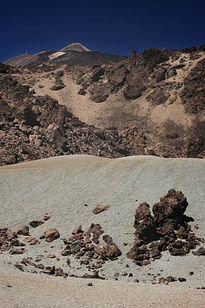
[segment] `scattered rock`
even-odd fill
[[[55,240],[60,237],[60,232],[59,234],[58,230],[54,229],[51,229],[47,231],[44,233],[45,240],[48,242],[53,242],[51,241]]]
[[[57,257],[53,254],[49,254],[48,256],[47,254],[47,258],[53,258]]]
[[[77,226],[73,231],[72,233],[73,235],[84,232],[82,230],[82,225]]]
[[[103,240],[104,240],[106,244],[111,245],[115,244],[114,243],[112,237],[108,235],[103,235]]]
[[[205,248],[203,247],[201,247],[196,251],[191,252],[195,255],[200,256],[205,256]]]
[[[94,208],[92,212],[95,214],[98,214],[108,209],[109,207],[109,205],[105,206],[98,204],[100,205],[98,205]]]
[[[42,272],[49,275],[54,275],[55,273],[55,266],[50,266],[52,267],[48,266],[47,267],[46,266]]]
[[[58,276],[66,278],[68,275],[69,274],[65,273],[60,267],[58,268],[56,268],[55,271],[55,276]]]
[[[22,271],[24,271],[23,266],[17,263],[15,265],[16,268]]]
[[[18,235],[22,235],[27,236],[29,235],[29,227],[27,226],[22,226],[18,228],[17,233]]]
[[[11,248],[9,252],[11,255],[18,254],[22,254],[26,251],[25,250],[24,248],[18,248],[20,249],[15,248],[17,249]]]
[[[186,280],[186,278],[180,277],[179,276],[178,281],[183,282],[187,281]]]
[[[34,220],[30,222],[29,221],[29,225],[30,225],[34,228],[35,228],[43,224],[45,222],[42,221]]]
[[[93,286],[93,284],[91,282],[86,285],[90,286]]]
[[[44,221],[46,221],[50,219],[51,217],[52,216],[45,215],[43,218]]]

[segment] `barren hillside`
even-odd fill
[[[205,83],[205,54],[204,47],[197,48],[191,48],[179,51],[173,51],[152,49],[137,55],[133,52],[130,58],[121,60],[115,63],[98,65],[70,66],[60,63],[42,62],[32,63],[24,67],[12,68],[2,64],[0,74],[0,96],[1,108],[0,113],[1,155],[0,164],[16,163],[20,161],[65,154],[92,154],[107,157],[117,157],[144,154],[148,154],[166,157],[205,157],[205,103],[204,99]]]

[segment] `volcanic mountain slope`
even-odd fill
[[[30,64],[30,63],[43,62],[49,61],[50,62],[64,63],[68,65],[85,65],[90,63],[95,64],[111,63],[125,58],[127,57],[98,52],[89,50],[88,48],[79,43],[73,43],[57,51],[47,51],[47,50],[39,52],[33,55],[29,54],[22,54],[10,59],[4,61],[4,64],[9,65],[16,67],[24,66]]]
[[[133,53],[129,59],[112,64],[77,66],[69,66],[58,63],[33,63],[17,69],[2,65],[0,74],[1,118],[1,164],[13,163],[29,159],[34,159],[56,155],[73,154],[91,154],[109,157],[116,157],[143,154],[152,154],[167,157],[205,157],[204,139],[205,123],[205,69],[205,52],[202,48],[194,50],[172,51],[152,49],[144,52],[137,56]]]

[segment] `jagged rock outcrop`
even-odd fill
[[[128,253],[127,257],[132,259],[140,266],[149,264],[152,260],[161,258],[161,252],[168,250],[172,256],[183,256],[187,254],[203,241],[203,239],[197,238],[191,229],[189,222],[195,220],[191,217],[189,217],[184,214],[188,205],[187,199],[185,197],[182,192],[171,189],[164,197],[160,198],[160,202],[155,204],[152,209],[153,215],[151,214],[149,205],[145,203],[140,204],[135,214],[135,219],[134,226],[136,230],[135,233],[135,241],[134,245]]]

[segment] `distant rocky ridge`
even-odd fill
[[[118,61],[126,57],[115,55],[102,53],[100,52],[95,52],[90,50],[86,47],[79,43],[73,43],[57,51],[42,51],[33,55],[29,54],[22,54],[10,59],[4,61],[4,63],[15,67],[25,66],[31,63],[42,62],[48,62],[46,61],[52,62],[63,63],[69,65],[84,65],[92,63],[93,64],[111,63],[115,61]]]
[[[203,46],[197,49],[191,48],[179,51],[173,51],[153,49],[147,50],[139,55],[132,53],[132,57],[112,63],[81,66],[68,66],[62,63],[46,62],[31,63],[23,67],[13,68],[4,64],[0,64],[0,154],[0,165],[13,164],[21,161],[66,154],[89,154],[107,157],[117,157],[135,155],[156,155],[166,157],[205,157],[205,141],[204,137],[205,125],[205,52]],[[74,93],[71,84],[79,90]],[[63,51],[58,51],[61,55],[55,59],[61,58]],[[79,55],[85,52],[76,51]],[[44,52],[38,56],[43,57]],[[60,105],[57,100],[62,100]]]

